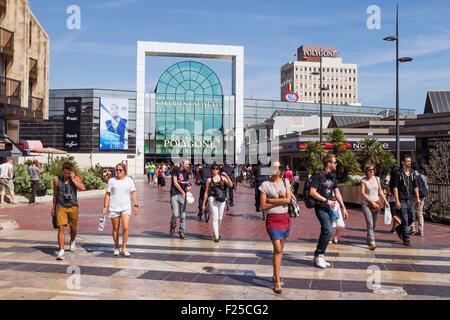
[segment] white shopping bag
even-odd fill
[[[390,207],[385,207],[384,217],[384,221],[385,225],[390,225],[392,222],[392,216]]]

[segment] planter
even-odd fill
[[[340,185],[339,188],[340,191],[342,196],[345,203],[357,204],[361,204],[363,200],[360,191],[360,186],[344,186]]]

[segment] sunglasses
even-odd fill
[[[116,169],[117,172],[123,172],[123,169]]]

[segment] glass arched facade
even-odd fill
[[[213,130],[219,130],[223,132],[223,89],[220,81],[214,71],[204,64],[193,61],[182,61],[171,66],[163,73],[158,82],[155,94],[155,148],[154,152],[158,155],[167,155],[171,154],[172,146],[167,142],[177,140],[182,141],[205,141],[204,133]]]

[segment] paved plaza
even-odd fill
[[[272,245],[268,238],[260,213],[254,212],[254,190],[240,186],[235,195],[235,206],[223,218],[221,243],[211,241],[212,230],[211,225],[197,220],[197,203],[188,206],[187,223],[187,240],[169,236],[170,211],[168,186],[160,190],[139,179],[136,183],[141,210],[140,215],[131,219],[129,244],[130,258],[114,257],[110,222],[102,233],[97,231],[103,201],[102,197],[80,199],[79,233],[76,253],[67,252],[65,261],[56,261],[54,255],[57,249],[56,232],[52,228],[50,218],[51,203],[0,208],[0,220],[16,220],[19,230],[0,230],[0,299],[190,299],[199,300],[222,299],[364,299],[450,299],[450,226],[426,223],[425,237],[411,236],[412,247],[404,247],[399,240],[381,220],[376,233],[378,249],[370,252],[366,246],[365,220],[357,207],[352,208],[346,230],[338,245],[330,244],[327,256],[332,267],[325,270],[313,268],[312,256],[321,229],[313,211],[302,206],[303,215],[293,221],[292,232],[285,249],[282,272],[285,289],[281,296],[272,292]],[[78,270],[82,276],[78,280],[72,273]],[[199,190],[195,186],[194,195]]]

